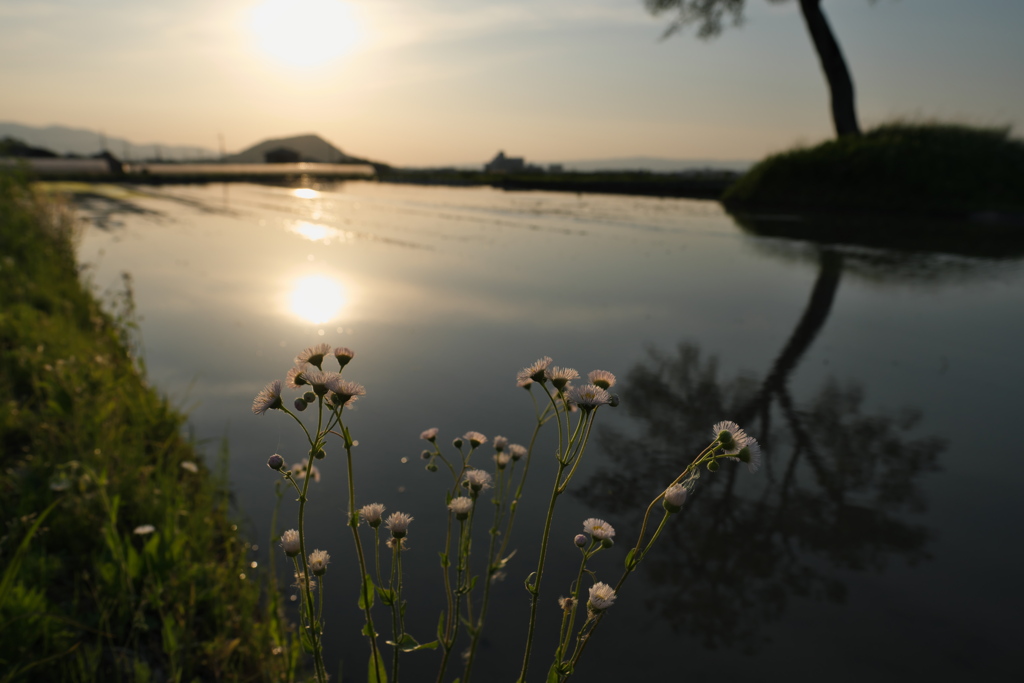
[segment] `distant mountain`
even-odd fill
[[[528,158],[525,163],[547,169],[551,165],[561,165],[564,171],[592,172],[597,171],[645,171],[661,173],[670,173],[703,170],[711,170],[745,172],[756,162],[747,160],[697,159],[669,158],[639,156],[561,161],[557,160],[547,161],[538,161]],[[446,167],[461,170],[481,170],[486,162],[453,164]]]
[[[45,148],[62,155],[71,154],[83,156],[92,156],[105,150],[123,160],[138,160],[159,158],[166,160],[208,160],[217,158],[218,154],[213,150],[200,147],[164,145],[159,143],[137,144],[121,138],[107,137],[96,131],[59,126],[37,127],[8,122],[0,122],[0,138],[11,137],[22,141],[32,146]]]
[[[748,170],[755,162],[744,160],[697,159],[678,159],[639,156],[629,157],[579,160],[556,162],[544,162],[540,165],[561,164],[566,171],[599,171],[622,170],[639,170],[666,173],[709,169],[714,170],[725,170],[742,172]]]
[[[299,161],[327,163],[378,163],[348,155],[320,137],[313,134],[307,134],[292,137],[266,140],[255,145],[240,153],[228,156],[223,160],[227,163],[265,163],[267,152],[279,153],[283,150],[295,154]]]

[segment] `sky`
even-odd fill
[[[662,41],[670,16],[652,17],[641,0],[191,0],[140,2],[125,0],[0,0],[0,121],[85,128],[135,142],[198,146],[237,152],[265,139],[315,132],[349,154],[403,166],[485,163],[499,150],[537,162],[642,156],[695,159],[750,160],[797,145],[813,144],[833,136],[827,87],[795,1],[747,0],[746,22],[711,41],[697,39],[693,27]],[[853,75],[862,128],[893,119],[954,121],[978,125],[1013,126],[1016,136],[1024,137],[1024,2],[1010,0],[822,0]]]

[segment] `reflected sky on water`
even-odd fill
[[[304,457],[301,435],[281,414],[251,415],[251,398],[269,380],[283,377],[298,350],[323,340],[358,352],[345,376],[368,387],[348,419],[356,448],[359,504],[378,501],[417,518],[410,530],[410,632],[431,640],[442,597],[437,557],[445,480],[421,467],[419,431],[439,426],[443,443],[471,429],[525,443],[533,425],[530,399],[514,382],[516,371],[544,354],[583,373],[598,367],[618,374],[623,405],[599,414],[600,430],[559,510],[542,604],[552,622],[579,560],[571,541],[584,517],[603,517],[618,528],[619,545],[594,560],[599,579],[614,583],[644,507],[705,443],[715,420],[738,419],[766,446],[766,468],[755,475],[730,467],[701,479],[698,490],[598,630],[577,677],[584,682],[680,672],[696,680],[860,680],[947,679],[1010,680],[1013,629],[1024,605],[1019,579],[1024,563],[1020,540],[1022,460],[1012,429],[1022,404],[1024,267],[1018,259],[995,260],[758,237],[743,231],[715,202],[357,183],[300,189],[242,184],[142,187],[114,202],[95,197],[81,206],[98,222],[83,235],[80,256],[97,291],[117,291],[122,271],[130,272],[141,321],[141,344],[150,379],[190,413],[199,438],[229,441],[231,483],[265,568],[275,476],[263,464],[273,451],[296,463]],[[358,629],[351,542],[345,531],[344,466],[340,445],[330,443],[310,505],[312,544],[332,552],[327,662],[357,681],[367,656],[365,641],[344,636]],[[511,543],[520,550],[494,594],[495,612],[482,647],[478,680],[511,680],[520,660],[529,600],[521,582],[534,566],[535,542],[554,468],[550,439],[539,446],[529,495]],[[553,649],[551,623],[541,625],[533,676],[541,678]],[[438,655],[414,652],[403,666],[432,681]],[[293,520],[290,499],[281,514]]]

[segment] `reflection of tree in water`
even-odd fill
[[[720,380],[715,357],[703,358],[698,347],[682,344],[673,355],[651,351],[648,359],[634,367],[622,383],[623,407],[643,425],[640,439],[613,430],[602,433],[602,446],[612,463],[580,489],[590,503],[615,513],[623,529],[638,529],[644,507],[711,439],[711,425],[722,419],[733,419],[761,441],[766,451],[764,470],[752,477],[745,468],[726,466],[714,475],[705,472],[682,512],[668,527],[642,565],[650,592],[647,606],[675,629],[699,635],[707,647],[727,646],[753,652],[766,640],[764,624],[780,619],[792,595],[841,602],[846,590],[835,570],[880,571],[895,556],[913,563],[927,558],[928,529],[905,520],[906,513],[923,511],[925,503],[917,485],[921,475],[934,469],[945,442],[935,437],[913,438],[908,434],[920,417],[914,410],[876,416],[863,412],[863,391],[858,383],[828,380],[809,401],[799,403],[790,395],[786,380],[828,316],[843,264],[837,252],[820,251],[821,271],[805,313],[765,379],[745,376]]]

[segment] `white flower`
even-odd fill
[[[294,572],[295,581],[292,586],[300,590],[305,590],[306,582],[306,575],[302,572]],[[315,590],[317,585],[316,581],[310,578],[308,581],[310,590]]]
[[[506,452],[502,451],[495,454],[493,457],[496,463],[498,469],[504,469],[509,463],[512,459],[512,455],[510,452]]]
[[[404,513],[396,512],[389,516],[386,521],[386,525],[391,532],[394,538],[402,538],[406,535],[409,524],[413,521],[413,517]]]
[[[590,383],[607,390],[614,386],[616,380],[615,375],[610,372],[602,370],[593,370],[588,375],[588,379]]]
[[[355,357],[355,352],[347,347],[336,347],[333,352],[334,355],[339,364],[339,367],[342,368],[350,362]]]
[[[420,437],[421,439],[433,442],[435,441],[439,431],[439,429],[435,427],[436,428],[430,428],[421,432]]]
[[[403,537],[399,538],[393,537],[386,540],[385,544],[388,549],[394,549],[397,543],[400,550],[403,551],[407,549],[407,538]]]
[[[295,364],[300,365],[308,363],[322,370],[322,363],[325,356],[331,353],[331,346],[326,343],[321,343],[310,347],[306,348],[295,357]]]
[[[307,363],[303,363],[294,366],[286,373],[286,386],[293,389],[296,389],[308,383],[305,377],[305,374],[314,370],[313,366]]]
[[[452,499],[448,505],[448,509],[456,514],[457,518],[461,519],[465,519],[468,515],[473,506],[473,501],[470,497],[461,496]]]
[[[737,457],[742,461],[747,463],[749,472],[753,473],[759,470],[761,466],[762,456],[761,448],[757,441],[752,437],[746,435],[746,442],[740,450]]]
[[[496,451],[500,452],[508,447],[508,438],[501,436],[495,436],[493,440],[493,446]]]
[[[180,467],[192,473],[198,473],[198,465],[193,461],[183,461],[180,463]]]
[[[524,457],[528,454],[528,449],[520,444],[510,444],[508,448],[513,460],[518,460]]]
[[[316,576],[322,576],[326,570],[326,566],[329,562],[330,558],[329,554],[325,551],[321,550],[314,550],[309,556],[309,567],[311,572]]]
[[[342,379],[341,374],[331,373],[327,380],[326,386],[333,394],[331,401],[334,405],[339,406],[345,405],[350,407],[357,398],[366,394],[365,388],[360,384]]]
[[[744,431],[735,422],[729,421],[720,421],[713,426],[714,437],[721,445],[724,454],[729,455],[734,455],[741,450],[749,438]]]
[[[297,479],[304,479],[307,474],[307,468],[309,468],[309,459],[307,459],[293,467],[291,471],[293,476]],[[310,470],[313,482],[320,482],[320,470],[314,465]]]
[[[363,506],[359,511],[360,519],[366,521],[370,526],[375,528],[379,526],[381,522],[382,514],[385,509],[385,505],[378,503],[374,503]]]
[[[488,472],[478,469],[468,470],[465,474],[465,480],[474,492],[479,492],[491,488],[492,477]]]
[[[297,530],[293,529],[284,531],[281,537],[281,545],[285,552],[290,557],[295,557],[300,551],[300,538]]]
[[[155,526],[148,524],[140,525],[134,528],[133,534],[140,535],[147,535],[155,532],[156,530]]]
[[[665,491],[665,501],[669,504],[678,508],[684,504],[688,494],[688,490],[680,484],[674,484]]]
[[[322,396],[326,394],[328,390],[328,384],[342,377],[339,373],[321,371],[319,370],[311,370],[303,373],[303,377],[317,395]]]
[[[603,520],[595,518],[588,518],[583,523],[584,531],[590,534],[595,539],[603,541],[611,538],[615,536],[615,531],[613,527]]]
[[[589,597],[588,606],[595,612],[604,610],[611,606],[617,596],[614,590],[610,585],[599,581],[589,588]]]
[[[262,415],[269,409],[280,409],[283,405],[280,395],[281,391],[281,384],[280,380],[274,380],[269,383],[258,393],[253,402],[252,407],[253,414]]]
[[[487,437],[481,433],[476,431],[468,431],[462,438],[470,443],[473,448],[478,447],[487,441]]]
[[[517,375],[517,384],[521,387],[529,386],[533,382],[544,382],[546,378],[544,373],[553,360],[549,357],[545,356],[522,370]]]
[[[611,397],[606,390],[592,384],[580,386],[574,386],[569,389],[567,393],[567,398],[574,404],[585,411],[593,409],[601,405],[605,405],[611,402]]]
[[[545,376],[557,389],[561,390],[567,385],[569,381],[579,377],[579,373],[574,369],[555,366],[545,370]]]

